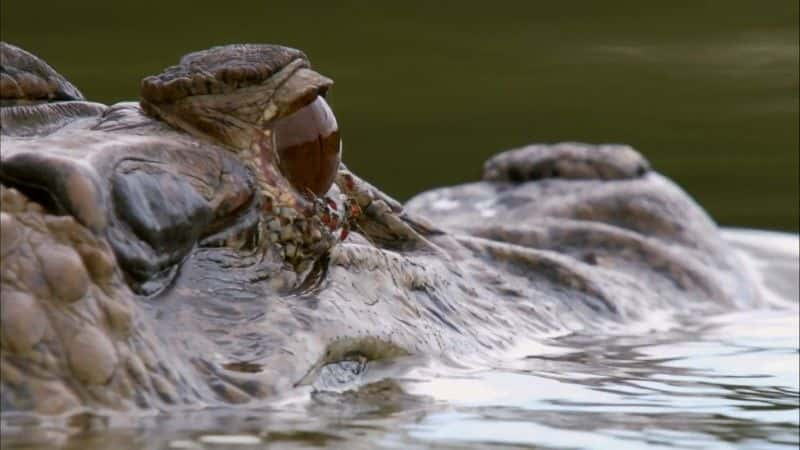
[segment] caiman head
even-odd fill
[[[227,218],[239,207],[244,194],[252,196],[258,213],[255,236],[247,239],[263,253],[273,250],[300,275],[339,240],[348,216],[343,197],[333,183],[339,171],[341,152],[338,124],[324,97],[334,82],[311,69],[307,57],[299,50],[271,44],[240,44],[217,47],[185,55],[179,63],[141,81],[140,108],[151,120],[126,103],[111,107],[84,101],[80,92],[46,63],[22,49],[3,43],[2,110],[3,132],[8,138],[0,177],[7,185],[47,194],[42,197],[98,232],[114,222],[114,212],[147,216],[138,221],[167,223],[123,227],[125,231],[150,230],[154,241],[170,233],[155,232],[179,222],[194,222],[193,228],[205,227],[191,216],[200,214],[185,201],[155,205],[165,210],[166,219],[152,219],[148,209],[136,207],[131,191],[149,190],[138,203],[160,203],[155,198],[162,194],[186,189],[166,186],[176,177],[182,180],[204,180],[199,192],[206,191],[217,149],[222,148],[247,169],[248,176],[230,176],[235,170],[221,169],[229,190],[243,194],[212,200],[205,195],[213,216]],[[124,164],[151,164],[151,168],[140,171],[151,175],[165,167],[172,175],[154,177],[149,188],[125,189],[129,181],[118,181],[113,172],[130,181],[131,169],[124,169]],[[127,253],[125,239],[116,239],[108,233],[119,253]],[[219,223],[197,230],[201,236],[221,228]],[[55,154],[57,148],[68,149],[68,159]],[[109,190],[112,202],[118,197],[122,206],[106,204]],[[108,144],[104,147],[98,143],[98,130]],[[142,137],[121,139],[117,133]],[[148,278],[154,270],[148,270],[140,279]],[[137,258],[147,265],[147,256]],[[158,125],[167,123],[172,131]],[[109,178],[112,186],[103,186]],[[155,148],[161,139],[161,150]]]
[[[340,165],[339,127],[324,98],[332,82],[312,70],[302,52],[274,45],[232,45],[189,54],[177,65],[142,81],[141,102],[106,105],[84,101],[79,92],[42,61],[17,48],[0,43],[2,93],[0,179],[0,409],[58,414],[94,406],[121,410],[175,405],[250,402],[329,378],[349,383],[366,373],[367,363],[417,354],[482,360],[528,336],[578,331],[640,317],[636,314],[689,298],[698,313],[756,298],[758,293],[701,208],[669,181],[650,172],[646,161],[631,148],[570,143],[528,147],[496,156],[487,164],[483,181],[432,192],[402,206]],[[339,245],[350,224],[356,232]],[[435,220],[436,227],[419,216],[421,212]]]
[[[324,97],[333,81],[313,71],[303,52],[276,45],[231,45],[188,54],[178,64],[142,81],[140,104],[126,102],[108,106],[83,100],[82,94],[39,58],[3,42],[0,175],[2,202],[0,357],[0,403],[3,409],[60,413],[85,404],[121,409],[219,399],[228,402],[246,401],[290,388],[313,368],[328,361],[327,345],[354,320],[353,314],[316,313],[315,309],[335,307],[316,298],[314,283],[342,235],[347,190],[355,189],[354,177],[347,175],[344,189],[333,184],[342,174],[338,124]]]

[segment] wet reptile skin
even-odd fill
[[[244,138],[223,127],[208,133],[184,127],[193,110],[180,120],[134,102],[108,106],[84,101],[70,84],[45,70],[42,84],[28,78],[30,61],[21,69],[4,69],[2,124],[2,191],[1,238],[0,404],[2,410],[60,414],[81,408],[127,410],[142,408],[166,409],[194,404],[243,403],[279,395],[315,378],[325,365],[348,361],[367,362],[417,354],[467,363],[500,357],[506,349],[541,335],[591,328],[605,329],[661,313],[706,313],[762,302],[749,277],[708,216],[679,187],[651,170],[646,160],[630,147],[577,144],[535,145],[500,154],[486,163],[482,181],[426,192],[402,205],[340,165],[328,202],[298,194],[284,178],[264,188],[258,169],[241,143]],[[249,75],[234,74],[204,91],[231,94],[267,81],[300,52],[279,50],[284,61]],[[284,100],[269,114],[280,118],[325,92],[329,80],[308,75],[289,84],[304,100]],[[304,221],[299,233],[320,233],[299,257],[292,241],[280,238],[290,218]],[[262,187],[295,211],[265,208]],[[226,68],[225,50],[215,53],[215,65]],[[268,114],[257,110],[251,123],[257,128]],[[36,85],[37,98],[25,98],[28,86]]]

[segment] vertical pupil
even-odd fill
[[[329,106],[322,97],[317,97],[314,101],[289,116],[279,119],[273,126],[280,169],[282,173],[299,192],[305,195],[323,196],[330,188],[337,172],[340,159],[340,142],[337,122]]]

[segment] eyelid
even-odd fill
[[[317,97],[314,101],[292,114],[276,121],[272,126],[274,147],[281,172],[299,192],[305,194],[309,192],[318,196],[324,195],[330,187],[338,169],[341,147],[339,141],[339,131],[335,116],[330,108],[322,97]]]

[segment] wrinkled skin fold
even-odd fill
[[[332,192],[351,198],[362,210],[344,239],[324,249],[302,269],[271,247],[265,251],[257,244],[263,210],[254,171],[223,142],[202,139],[144,112],[136,102],[104,106],[75,96],[3,111],[1,176],[2,186],[1,242],[0,405],[3,410],[59,415],[82,408],[124,410],[251,402],[283,394],[318,377],[325,365],[356,361],[361,364],[409,355],[426,355],[467,363],[497,358],[514,345],[547,334],[612,327],[660,313],[704,313],[757,304],[762,301],[747,272],[721,238],[714,222],[678,186],[651,170],[643,157],[628,147],[578,144],[536,145],[500,154],[486,163],[483,181],[423,193],[402,206],[341,165]]]

